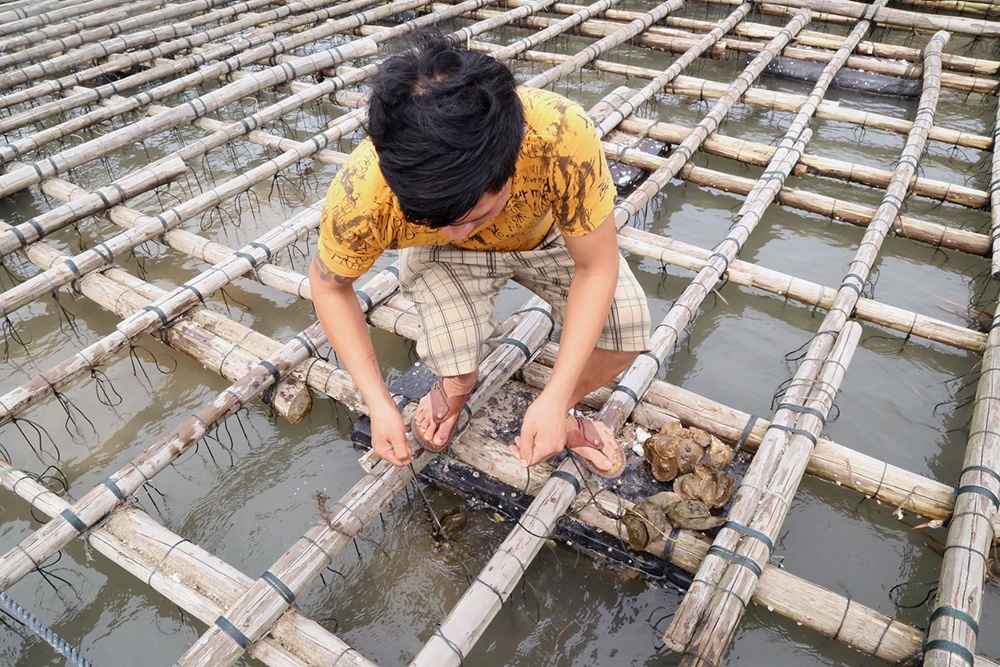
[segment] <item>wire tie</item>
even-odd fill
[[[434,634],[440,637],[446,644],[458,657],[461,665],[464,665],[465,656],[457,645],[443,634],[439,625],[435,630]]]

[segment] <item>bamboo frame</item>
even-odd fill
[[[828,355],[841,346],[849,356],[852,345],[848,328],[851,313],[893,219],[897,213],[924,149],[938,99],[939,54],[950,35],[941,31],[927,45],[925,59],[925,84],[914,126],[886,195],[872,224],[868,227],[832,308],[828,312],[789,388],[784,392],[767,435],[738,490],[729,514],[731,522],[749,527],[773,541],[779,531],[809,457],[810,447],[836,393],[836,382],[821,381]],[[735,530],[722,531],[713,543],[721,557],[706,558],[663,638],[672,650],[685,652],[681,664],[719,664],[745,608],[736,608],[731,602],[748,600],[758,580],[755,568],[731,567],[737,560],[755,563],[758,567],[768,559],[771,549],[760,539],[742,539],[749,536]],[[732,560],[722,557],[732,553]]]
[[[844,0],[770,0],[770,4],[792,8],[807,8],[819,12],[826,12],[856,19],[868,18],[877,24],[892,27],[901,27],[932,31],[946,30],[952,33],[975,36],[992,37],[1000,37],[1000,23],[986,20],[929,15],[903,10],[887,8],[868,14],[870,8],[863,3]]]

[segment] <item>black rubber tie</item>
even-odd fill
[[[164,231],[167,231],[169,227],[169,224],[165,217],[161,214],[157,214],[159,215],[154,216],[154,219],[159,220],[162,227]]]
[[[399,276],[399,267],[394,264],[386,268],[385,270],[388,271],[394,275],[398,278]]]
[[[938,650],[957,655],[967,662],[971,666],[975,664],[974,654],[965,647],[955,642],[941,639],[937,639],[926,642],[924,646],[924,652],[932,650]]]
[[[93,247],[93,251],[100,255],[103,259],[109,263],[113,263],[114,259],[114,254],[110,247],[104,242],[102,242]],[[100,250],[103,246],[104,251]]]
[[[252,255],[241,251],[233,252],[234,255],[245,260],[250,264],[252,268],[256,268],[259,260]]]
[[[661,362],[657,355],[650,351],[643,352],[638,356],[646,356],[652,359],[656,364],[658,369],[659,369]]]
[[[316,348],[310,340],[301,334],[298,334],[293,337],[293,340],[297,340],[310,352],[310,356],[314,356],[318,350]]]
[[[262,250],[265,254],[268,261],[272,260],[272,252],[270,248],[265,244],[260,243],[255,241],[251,241],[248,245],[255,248]]]
[[[525,358],[529,360],[532,355],[530,348],[523,342],[515,338],[505,337],[507,338],[491,339],[486,341],[486,344],[495,345],[509,344],[520,350],[524,354]]]
[[[734,448],[734,455],[739,452],[751,434],[756,423],[760,418],[751,414],[743,431]]]
[[[313,144],[317,152],[323,149],[327,145],[319,141],[314,135],[310,140]]]
[[[362,290],[356,290],[355,293],[367,306],[368,313],[374,309],[374,305],[373,301],[367,293]]]
[[[826,424],[826,417],[822,412],[817,409],[805,406],[789,403],[782,403],[777,406],[776,410],[785,409],[795,412],[810,414],[818,418],[824,427]]]
[[[709,261],[710,260],[715,257],[719,257],[723,260],[725,264],[725,268],[723,269],[723,273],[728,272],[730,263],[730,258],[722,252],[715,252],[709,257]]]
[[[296,598],[294,592],[278,577],[269,570],[263,573],[260,578],[271,586],[285,601],[289,605],[294,604]]]
[[[45,176],[41,169],[36,162],[35,163],[31,163],[31,165],[30,166],[34,168],[39,179],[44,180]]]
[[[713,545],[708,549],[707,553],[716,555],[745,568],[751,571],[759,578],[763,571],[760,565],[750,558],[740,555],[729,549],[717,545]]]
[[[24,247],[28,245],[28,241],[21,231],[15,226],[9,228],[11,232],[16,236],[21,246]]]
[[[224,616],[220,616],[215,620],[215,625],[219,628],[232,639],[245,651],[249,650],[252,645],[250,639]]]
[[[618,384],[612,391],[620,391],[630,397],[637,405],[640,403],[640,399],[636,392],[629,387],[622,384]]]
[[[91,193],[95,195],[100,198],[106,208],[110,208],[112,205],[110,201],[102,191],[98,189]]]
[[[127,498],[121,489],[114,480],[109,477],[102,481],[103,485],[107,487],[115,496],[118,500],[122,502],[126,502]]]
[[[1000,475],[994,470],[988,467],[984,466],[976,465],[972,465],[974,466],[969,466],[962,470],[960,477],[967,472],[972,471],[976,471],[985,473],[992,477],[1000,484]]]
[[[552,478],[560,479],[567,482],[572,485],[577,495],[581,492],[582,488],[580,481],[577,477],[567,471],[557,469],[549,476]]]
[[[205,300],[203,295],[198,289],[191,285],[185,283],[185,284],[180,285],[181,288],[186,289],[192,292],[198,299],[202,304],[205,304]]]
[[[526,313],[532,311],[538,312],[544,315],[550,322],[554,327],[555,323],[554,317],[548,309],[537,306],[534,306],[516,311],[512,314],[519,314]]]
[[[259,365],[267,370],[273,377],[275,382],[279,382],[281,379],[281,373],[274,364],[267,360],[260,360]]]
[[[745,525],[728,519],[722,526],[722,528],[729,528],[745,536],[755,538],[767,547],[769,552],[774,551],[774,545],[772,540],[764,533]]]
[[[159,318],[164,326],[169,325],[170,320],[162,309],[154,305],[148,305],[143,308],[143,310],[155,313]]]
[[[82,274],[76,264],[72,259],[67,259],[63,261],[70,269],[74,275],[78,278],[82,278]]]
[[[680,534],[681,528],[674,526],[664,542],[666,542],[662,558],[667,562],[671,562],[672,553],[678,537]]]
[[[773,423],[768,427],[805,437],[811,441],[815,447],[818,442],[817,437],[808,430],[785,426]]]
[[[957,488],[955,495],[956,497],[965,493],[975,493],[987,497],[992,503],[996,509],[1000,509],[1000,499],[988,488],[978,485],[965,485]]]
[[[88,526],[73,512],[67,508],[60,513],[60,516],[66,520],[77,532],[82,534],[88,530]]]
[[[239,121],[244,128],[244,134],[248,135],[248,134],[252,132],[254,128],[249,124],[245,118]]]
[[[849,278],[856,278],[862,286],[865,284],[866,280],[860,275],[856,273],[852,272],[845,275],[844,278],[845,283]]]
[[[43,228],[36,218],[29,218],[24,224],[31,226],[36,232],[39,237],[44,236],[45,232]]]
[[[952,606],[944,605],[939,607],[931,614],[929,623],[933,623],[937,618],[944,617],[953,618],[967,624],[973,631],[978,638],[979,630],[979,625],[971,615]]]

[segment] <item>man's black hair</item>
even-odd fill
[[[381,171],[409,221],[435,228],[451,225],[470,211],[485,193],[498,193],[513,175],[523,135],[524,113],[513,76],[506,66],[490,56],[455,47],[438,33],[423,33],[415,49],[387,59],[375,81],[369,104],[368,131],[377,152]]]

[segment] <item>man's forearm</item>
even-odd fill
[[[392,399],[384,382],[365,319],[352,286],[353,280],[345,279],[327,270],[317,256],[313,261],[310,273],[310,285],[315,310],[328,340],[356,384],[369,408]]]

